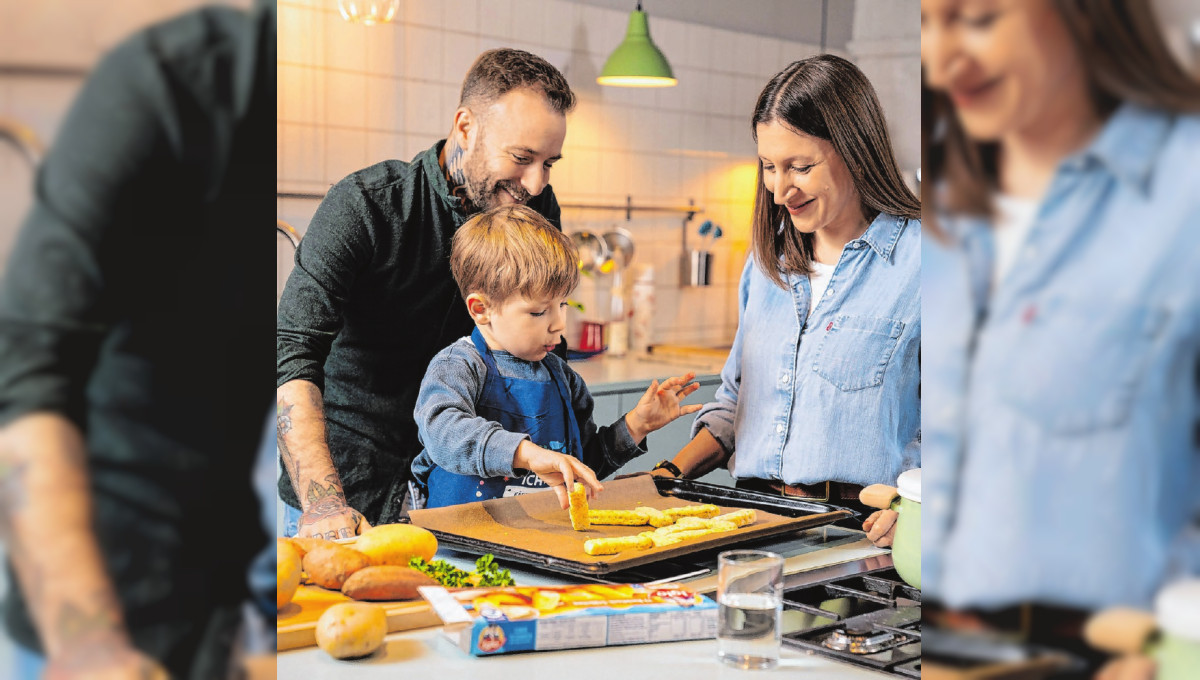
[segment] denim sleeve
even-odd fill
[[[450,472],[487,478],[514,475],[513,458],[520,443],[529,438],[527,434],[507,432],[497,423],[477,415],[475,405],[481,396],[487,368],[475,349],[456,343],[436,355],[427,370],[419,391],[414,414],[420,441],[435,464]]]
[[[697,414],[691,429],[692,439],[696,436],[702,427],[708,429],[710,433],[720,444],[727,453],[732,453],[735,449],[735,419],[741,376],[741,356],[743,340],[743,320],[749,296],[750,282],[755,259],[751,256],[746,259],[740,281],[738,294],[739,306],[739,323],[731,349],[721,373],[722,381],[715,394],[714,401],[705,405]]]
[[[563,362],[572,396],[572,404],[579,427],[582,441],[583,460],[596,474],[601,479],[610,475],[630,460],[646,452],[632,438],[623,415],[610,426],[597,427],[593,419],[594,401],[582,378]]]

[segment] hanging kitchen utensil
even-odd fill
[[[634,247],[631,235],[623,229],[616,228],[602,235],[610,250],[612,267],[611,302],[611,314],[607,340],[608,352],[614,356],[622,356],[627,352],[629,344],[629,317],[631,312],[625,288],[625,273],[634,257]]]
[[[617,270],[629,268],[635,253],[635,248],[632,236],[628,231],[620,228],[615,228],[602,236],[609,249],[610,254]]]
[[[593,275],[604,272],[605,268],[611,268],[611,253],[605,240],[592,232],[584,230],[571,234],[571,238],[579,252],[579,267],[582,273],[589,275]]]

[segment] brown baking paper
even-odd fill
[[[612,555],[589,556],[583,550],[584,541],[593,538],[629,536],[653,529],[649,526],[593,526],[587,531],[572,531],[567,510],[561,509],[556,494],[548,490],[518,496],[433,509],[410,511],[412,524],[431,530],[520,549],[579,563],[598,573],[623,569],[717,547],[731,546],[772,535],[828,524],[851,515],[849,511],[842,510],[793,518],[758,510],[756,523],[732,531],[712,534],[673,545],[643,550],[631,549]],[[604,482],[604,492],[589,501],[590,509],[626,510],[646,505],[660,509],[699,504],[659,494],[652,478],[646,474],[631,478]],[[735,511],[740,507],[718,505],[723,513]]]

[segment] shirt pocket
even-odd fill
[[[882,383],[885,370],[897,346],[905,324],[891,318],[845,315],[838,315],[827,327],[814,361],[813,371],[843,391],[853,391],[878,386]]]
[[[1063,435],[1085,434],[1096,430],[1121,427],[1130,417],[1136,395],[1152,357],[1154,345],[1169,316],[1166,309],[1138,304],[1125,304],[1057,298],[1026,308],[1022,313],[1021,326],[1006,339],[1014,361],[994,373],[1002,400],[1048,432]]]

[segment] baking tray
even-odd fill
[[[858,515],[854,511],[825,504],[699,482],[640,475],[632,478],[604,482],[605,491],[590,503],[593,509],[627,509],[645,504],[662,509],[696,503],[713,503],[726,512],[741,508],[753,508],[759,513],[756,524],[674,545],[644,550],[629,550],[614,555],[588,556],[582,549],[587,538],[628,536],[650,527],[596,526],[583,533],[571,530],[568,513],[560,508],[555,493],[548,491],[428,510],[415,510],[410,513],[412,523],[432,531],[442,545],[475,554],[489,553],[547,570],[571,575],[596,576],[671,559],[693,553],[741,544],[771,536],[825,525]]]

